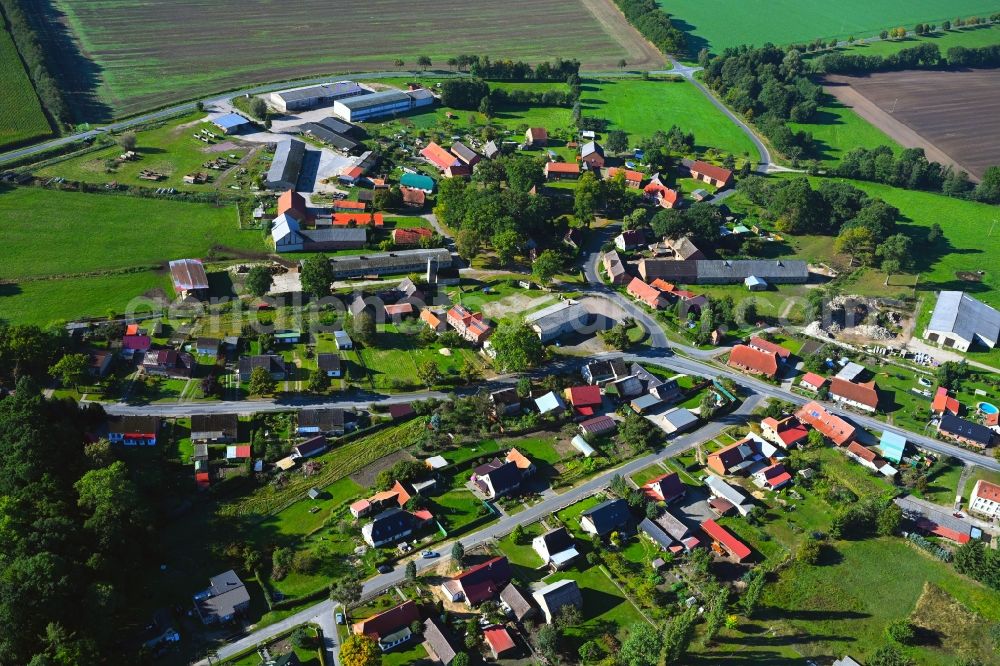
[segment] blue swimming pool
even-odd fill
[[[976,405],[979,411],[986,415],[990,415],[997,414],[1000,410],[998,407],[990,403],[984,402],[980,402]]]

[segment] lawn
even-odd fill
[[[957,486],[964,467],[958,460],[950,460],[943,463],[941,469],[936,471],[928,479],[929,484],[926,491],[920,492],[915,489],[913,494],[921,498],[943,506],[952,507],[955,503]]]
[[[440,373],[445,379],[456,376],[465,363],[480,365],[474,354],[470,350],[461,348],[449,348],[449,355],[441,354],[442,346],[436,342],[429,345],[423,345],[414,333],[408,332],[393,324],[379,325],[376,345],[362,349],[356,352],[367,369],[373,386],[377,389],[409,390],[423,387],[424,383],[419,377],[418,368],[429,361],[436,364]]]
[[[33,280],[12,284],[0,284],[0,310],[2,318],[12,323],[25,323],[43,325],[69,320],[82,316],[103,316],[110,312],[125,313],[131,300],[143,295],[161,295],[172,293],[169,278],[163,271],[141,271],[136,273],[120,274],[95,277]]]
[[[749,43],[759,45],[769,42],[783,44],[833,38],[846,39],[852,35],[859,38],[875,35],[881,30],[903,25],[910,29],[917,22],[937,23],[960,16],[988,15],[998,9],[995,0],[955,0],[944,5],[933,0],[914,0],[910,2],[865,2],[861,0],[847,0],[837,3],[803,2],[795,0],[754,0],[738,2],[731,0],[720,5],[712,6],[692,0],[660,1],[660,5],[688,35],[688,53],[693,57],[704,46],[718,54],[725,48]]]
[[[737,155],[757,155],[750,139],[689,82],[624,80],[586,80],[582,86],[581,101],[585,115],[603,118],[610,122],[610,129],[620,129],[628,132],[632,147],[658,130],[667,131],[672,124],[695,135],[696,149],[700,152],[712,147]]]
[[[836,542],[835,547],[824,552],[819,566],[811,566],[795,563],[782,572],[778,582],[765,589],[765,609],[760,612],[762,625],[788,624],[783,634],[795,634],[790,641],[806,657],[847,653],[863,658],[884,641],[884,629],[888,622],[908,616],[914,609],[926,581],[936,584],[970,609],[994,621],[1000,618],[1000,595],[955,573],[950,565],[938,561],[896,537],[852,542]],[[914,647],[911,653],[921,665],[954,664],[954,657],[931,648]]]
[[[113,195],[67,192],[37,188],[0,189],[0,219],[4,220],[5,259],[0,265],[0,278],[12,279],[34,276],[69,275],[86,272],[159,266],[172,259],[225,253],[227,249],[263,254],[266,250],[261,234],[256,231],[239,231],[235,207]]]
[[[4,113],[0,123],[0,149],[28,142],[51,135],[52,129],[44,113],[40,102],[21,60],[9,31],[4,23],[0,28],[0,85],[5,92]]]
[[[580,644],[596,635],[610,631],[622,639],[633,626],[645,621],[634,605],[624,597],[604,571],[596,566],[591,566],[581,571],[575,567],[555,573],[543,580],[546,584],[571,579],[577,582],[583,597],[582,624],[566,629],[566,637],[573,647],[570,653],[575,655]]]
[[[589,541],[590,536],[582,531],[579,519],[581,514],[585,511],[601,503],[605,498],[597,496],[590,496],[556,513],[556,517],[575,535],[579,538],[584,539]]]
[[[665,474],[670,470],[665,469],[663,465],[656,463],[634,473],[630,477],[635,484],[640,487],[651,480]]]
[[[174,120],[136,133],[138,160],[122,162],[112,169],[108,167],[123,151],[117,144],[98,150],[47,165],[36,172],[39,177],[61,176],[70,180],[94,183],[118,182],[123,185],[147,187],[172,187],[176,189],[202,192],[220,188],[230,178],[222,178],[228,171],[207,169],[203,164],[222,157],[233,163],[247,153],[245,145],[235,145],[213,125],[202,121],[205,113],[191,113]],[[213,178],[212,182],[200,185],[186,184],[182,177],[193,172],[205,172]],[[204,128],[219,137],[211,146],[191,136]],[[167,177],[155,182],[140,179],[138,173],[143,170],[152,170]]]
[[[537,61],[558,57],[582,59],[590,68],[612,69],[621,57],[632,63],[646,50],[612,34],[634,35],[622,17],[613,16],[614,26],[604,27],[582,2],[559,3],[552,0],[512,3],[422,2],[379,6],[332,4],[323,0],[305,0],[290,7],[223,0],[208,7],[194,0],[164,5],[115,0],[95,4],[59,0],[46,19],[68,23],[81,51],[93,60],[100,77],[95,91],[102,105],[90,111],[104,116],[129,114],[172,102],[261,82],[345,72],[376,71],[389,68],[397,57],[411,67],[418,56],[427,55],[443,70],[447,59],[461,53],[489,54],[499,57]],[[62,52],[56,68],[72,71],[80,64]],[[135,25],[142,25],[144,37],[138,45],[126,36]],[[331,39],[302,39],[301,26],[309,26],[311,34],[335,36]]]
[[[817,144],[813,156],[822,163],[832,166],[837,164],[846,153],[855,148],[873,148],[884,144],[896,149],[901,147],[883,132],[863,119],[849,107],[845,106],[829,95],[824,95],[822,104],[810,123],[787,123],[791,130],[811,132]]]

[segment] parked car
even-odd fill
[[[382,564],[377,567],[377,571],[382,574],[392,573],[393,569],[390,565]]]
[[[345,624],[345,617],[343,613],[338,611],[335,615],[335,619],[336,623],[341,625]]]
[[[422,557],[426,559],[431,559],[439,557],[439,553],[434,551],[428,550],[422,553]]]

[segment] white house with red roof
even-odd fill
[[[762,436],[769,441],[786,449],[794,447],[807,439],[809,430],[792,414],[779,420],[773,417],[767,417],[761,421]]]
[[[753,482],[759,487],[771,490],[777,490],[791,483],[792,479],[791,475],[781,463],[776,463],[762,469],[755,473],[752,477]]]
[[[827,379],[815,373],[807,372],[800,378],[799,387],[804,389],[815,392],[819,391],[827,382]]]
[[[969,511],[992,519],[1000,515],[1000,485],[992,483],[983,479],[979,479],[976,483],[970,496],[969,507]]]

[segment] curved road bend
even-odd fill
[[[550,496],[515,515],[505,515],[496,523],[459,539],[467,549],[502,537],[511,532],[516,525],[528,525],[570,505],[588,497],[605,488],[615,474],[627,476],[668,457],[676,456],[701,442],[716,436],[725,428],[745,423],[747,417],[761,400],[761,396],[751,395],[735,411],[692,432],[678,436],[659,452],[645,455],[599,475],[558,495]],[[326,599],[277,623],[253,632],[243,638],[219,648],[216,653],[222,659],[256,645],[299,624],[332,614],[335,603]],[[392,572],[375,576],[363,584],[362,598],[369,598],[405,580],[405,563],[399,563]],[[442,557],[428,560],[419,557],[415,560],[419,571],[429,569],[450,558],[452,541],[434,546]],[[207,661],[200,661],[197,666],[207,666]]]

